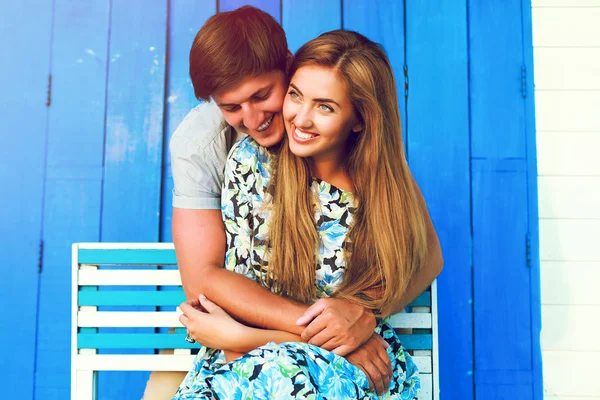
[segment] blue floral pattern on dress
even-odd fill
[[[344,358],[315,346],[304,343],[268,343],[227,364],[223,351],[202,347],[196,357],[193,368],[187,375],[173,399],[394,399],[403,400],[416,399],[421,388],[417,369],[410,355],[405,352],[395,332],[385,318],[375,329],[390,345],[387,349],[394,371],[388,392],[381,396],[370,390],[366,375]],[[262,267],[269,259],[265,248],[270,216],[271,196],[266,192],[271,172],[269,153],[248,136],[235,143],[227,159],[221,204],[227,239],[225,267],[259,282],[265,278]],[[316,199],[315,214],[320,242],[315,284],[317,297],[327,297],[343,282],[346,237],[355,209],[352,193],[344,191],[318,179],[313,179],[312,188]]]

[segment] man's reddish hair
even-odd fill
[[[275,70],[286,71],[286,61],[288,49],[285,33],[282,27],[273,17],[261,10],[250,6],[244,6],[233,11],[216,14],[209,18],[196,35],[190,51],[190,75],[194,89],[195,95],[199,100],[209,101],[212,94],[215,90],[234,84],[249,76],[257,76]]]

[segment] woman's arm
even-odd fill
[[[287,342],[302,342],[300,336],[287,332],[249,327],[235,320],[220,307],[205,297],[201,295],[198,300],[186,301],[180,305],[181,312],[180,321],[188,330],[191,336],[199,343],[207,347],[239,353],[245,353],[270,342],[282,343]]]

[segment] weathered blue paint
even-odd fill
[[[49,109],[46,183],[45,181],[44,230],[43,235],[45,247],[40,292],[37,368],[35,383],[36,398],[53,399],[64,399],[70,396],[70,364],[67,356],[70,352],[70,328],[66,323],[70,322],[71,308],[71,273],[68,261],[71,255],[70,245],[74,240],[99,241],[106,85],[107,47],[109,24],[109,4],[102,2],[89,4],[68,0],[55,0],[54,5],[52,56],[52,102]]]
[[[542,327],[541,312],[539,236],[539,224],[537,178],[537,158],[534,91],[534,68],[532,34],[532,9],[531,0],[521,0],[522,18],[522,36],[523,44],[522,51],[526,77],[525,88],[527,95],[524,102],[525,114],[526,157],[527,169],[527,194],[528,226],[530,243],[529,252],[529,265],[531,269],[530,285],[531,317],[532,363],[532,387],[534,400],[542,400],[544,396],[543,391],[542,362],[540,336]]]
[[[218,0],[219,9],[218,11],[222,12],[227,11],[231,11],[245,5],[250,5],[261,9],[273,16],[277,21],[281,23],[281,0]]]
[[[90,264],[94,265],[105,264],[137,264],[141,265],[146,264],[176,264],[175,250],[171,249],[158,250],[156,249],[93,249],[79,249],[78,254],[79,262],[83,264]]]
[[[109,48],[110,61],[108,70],[103,203],[100,237],[102,241],[159,241],[161,184],[163,151],[163,123],[165,82],[167,1],[155,3],[150,7],[142,0],[125,2],[112,2]],[[148,373],[121,373],[105,372],[98,375],[99,400],[121,398],[139,398],[147,381]],[[152,329],[140,329],[135,331],[152,332]],[[111,329],[99,329],[100,332],[111,332]]]
[[[408,153],[411,169],[425,197],[442,246],[445,262],[445,270],[438,280],[439,351],[440,361],[440,399],[473,399],[473,338],[470,218],[471,214],[470,200],[467,41],[466,4],[447,1],[439,2],[406,2],[407,65],[409,78],[408,101]]]
[[[343,9],[343,28],[356,31],[381,44],[385,50],[392,66],[396,82],[397,93],[402,125],[404,141],[406,144],[406,131],[407,125],[405,87],[405,37],[405,10],[404,1],[387,2],[381,7],[373,7],[373,2],[369,0],[358,0],[356,1],[345,1]]]
[[[170,241],[172,179],[167,149],[168,139],[189,109],[196,104],[187,72],[189,47],[198,28],[212,13],[237,8],[248,1],[214,1],[170,0],[148,7],[145,3],[101,2],[86,4],[72,0],[54,0],[54,34],[50,35],[51,5],[28,7],[36,12],[22,13],[29,3],[5,5],[0,16],[0,43],[23,43],[2,66],[2,76],[12,76],[8,88],[14,94],[1,109],[19,110],[3,116],[4,142],[0,149],[0,181],[10,192],[0,207],[2,248],[11,268],[3,283],[6,329],[12,342],[20,340],[19,353],[10,353],[1,377],[21,383],[15,396],[26,397],[35,390],[38,398],[61,399],[69,397],[70,305],[70,243],[78,241]],[[291,0],[263,0],[254,2],[282,21],[292,50],[323,31],[343,27],[356,30],[384,45],[394,67],[411,168],[426,198],[444,250],[446,270],[439,280],[441,397],[449,399],[496,398],[542,398],[540,345],[539,269],[530,0],[512,0],[501,4],[430,2],[305,1],[301,4]],[[100,398],[140,398],[147,374],[115,373],[100,380]],[[171,309],[182,296],[166,288],[146,304]],[[37,260],[41,223],[45,250],[37,305]],[[525,243],[522,232],[530,233],[529,274],[511,267],[522,262]],[[45,107],[50,50],[52,54],[53,93],[48,115]],[[512,277],[513,296],[506,296],[493,286]],[[507,322],[498,329],[489,325],[510,317],[520,331],[511,331]],[[38,336],[33,335],[35,324],[23,325],[23,319],[34,321],[36,305],[39,313]],[[404,100],[404,64],[409,74],[408,105]],[[521,92],[522,66],[526,72],[526,99]],[[486,247],[494,236],[505,251]],[[34,336],[38,347],[34,377]],[[27,155],[21,151],[23,140],[29,142]],[[501,304],[511,308],[509,313],[497,311]],[[47,162],[44,170],[47,117]],[[91,334],[96,330],[83,328],[82,333]],[[513,348],[510,358],[503,349]],[[21,330],[13,334],[17,320]],[[171,254],[164,263],[175,262]]]
[[[282,0],[282,25],[285,30],[289,48],[291,52],[295,53],[303,44],[325,32],[333,30],[342,28],[341,8],[341,2],[338,0],[305,0],[301,1],[291,0]]]
[[[0,46],[7,50],[2,58],[0,79],[3,95],[0,101],[0,118],[2,122],[0,129],[0,184],[3,194],[0,198],[0,252],[3,264],[3,273],[0,285],[2,317],[0,321],[0,330],[5,343],[10,343],[3,355],[3,367],[0,373],[0,391],[3,398],[33,398],[36,343],[36,328],[38,304],[38,268],[43,214],[42,213],[47,125],[47,91],[50,62],[52,7],[51,1],[41,4],[31,1],[19,2],[3,2],[0,8]]]
[[[197,105],[198,101],[195,97],[191,80],[189,74],[189,52],[195,36],[197,32],[207,19],[216,12],[216,1],[176,0],[171,0],[169,4],[169,11],[168,40],[165,115],[165,126],[163,148],[162,188],[161,207],[161,219],[160,240],[164,242],[172,241],[171,229],[172,215],[172,197],[173,181],[171,171],[171,161],[168,147],[170,138],[179,124],[191,109]]]
[[[178,306],[185,300],[185,296],[181,290],[165,291],[150,291],[146,292],[135,290],[115,290],[113,291],[79,292],[78,304],[82,306]]]
[[[525,66],[523,45],[522,0],[510,0],[497,5],[487,2],[469,1],[470,90],[472,161],[472,222],[474,253],[474,300],[475,378],[476,398],[503,399],[508,394],[515,399],[532,399],[534,395],[533,380],[534,341],[540,343],[533,329],[532,285],[539,281],[539,275],[535,275],[527,259],[530,231],[528,180],[526,109],[522,86],[522,72]],[[512,350],[507,352],[493,350],[499,346]]]

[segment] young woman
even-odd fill
[[[427,235],[417,195],[404,155],[395,83],[391,67],[382,48],[358,33],[346,31],[327,32],[304,45],[296,54],[290,70],[291,79],[283,110],[287,135],[278,151],[270,153],[248,137],[235,144],[228,157],[222,199],[222,209],[228,240],[226,267],[260,282],[276,292],[307,304],[325,296],[348,299],[369,308],[382,317],[389,315],[414,274],[426,260]],[[203,345],[194,365],[174,399],[277,398],[376,398],[363,367],[352,362],[353,353],[344,358],[307,343],[291,333],[252,328],[237,322],[216,305],[201,296],[200,303],[192,305],[207,312],[211,322],[202,329],[191,329],[195,339]],[[374,331],[371,344],[384,350],[372,352],[373,362],[381,373],[392,372],[385,380],[383,398],[416,399],[420,386],[415,366],[392,329],[383,317]],[[184,324],[189,328],[195,323],[189,319],[196,309],[182,306]]]

